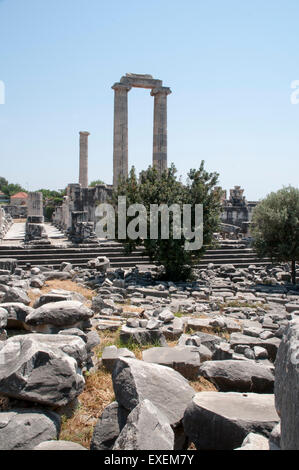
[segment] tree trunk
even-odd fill
[[[292,282],[295,286],[296,284],[296,260],[292,260],[292,265],[291,269],[292,277]]]

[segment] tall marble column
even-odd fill
[[[130,86],[119,83],[115,83],[111,88],[115,91],[114,102],[114,130],[113,153],[113,185],[117,186],[119,178],[125,177],[126,178],[128,174],[128,92],[131,88]]]
[[[80,154],[79,175],[79,184],[80,182],[82,188],[87,188],[88,186],[88,136],[91,134],[88,132],[80,132]]]
[[[170,88],[166,87],[153,88],[150,95],[154,97],[154,118],[153,141],[153,165],[157,168],[160,173],[167,169],[167,97],[171,92]]]

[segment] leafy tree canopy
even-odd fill
[[[7,186],[8,185],[8,181],[3,177],[0,177],[0,189],[3,193],[3,188]]]
[[[44,214],[46,218],[46,219],[51,220],[52,215],[54,212],[56,207],[61,205],[63,201],[63,197],[67,194],[65,189],[58,190],[40,189],[39,192],[42,192],[43,196]]]
[[[169,207],[173,204],[178,204],[182,210],[183,204],[190,204],[192,208],[191,215],[191,227],[193,232],[195,227],[195,204],[203,204],[203,241],[204,245],[200,250],[186,251],[185,246],[186,239],[183,233],[181,239],[173,239],[173,213],[169,212],[169,239],[161,239],[161,215],[159,219],[159,230],[157,239],[150,239],[150,216],[147,217],[147,238],[138,237],[135,241],[129,238],[120,241],[124,244],[126,250],[130,252],[138,246],[143,246],[146,253],[151,259],[164,267],[164,277],[169,280],[185,280],[191,275],[192,266],[203,256],[205,249],[205,245],[210,245],[213,240],[213,233],[217,231],[219,225],[220,209],[220,190],[216,189],[218,178],[218,173],[208,173],[204,168],[204,162],[202,162],[198,170],[191,169],[188,175],[188,181],[186,185],[177,179],[175,166],[173,165],[160,175],[155,168],[151,167],[140,173],[138,181],[134,167],[131,170],[128,178],[119,182],[117,189],[113,191],[112,203],[117,210],[118,196],[126,195],[127,207],[132,204],[144,204],[148,215],[152,204],[165,204]],[[127,226],[135,217],[127,217]],[[116,220],[116,230],[118,225]]]
[[[89,184],[89,187],[95,187],[97,185],[101,185],[106,183],[100,179],[93,181]]]
[[[1,187],[1,191],[8,196],[12,196],[18,193],[19,192],[27,192],[21,185],[17,184],[10,183],[6,185]]]
[[[263,257],[268,255],[273,261],[284,262],[291,262],[292,266],[292,282],[296,284],[296,261],[299,261],[299,189],[289,186],[275,192],[271,193],[256,206],[253,213],[252,222],[253,226],[252,233],[254,240],[253,244],[259,256]]]

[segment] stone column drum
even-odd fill
[[[114,130],[113,153],[113,185],[116,187],[120,178],[126,178],[128,174],[128,92],[131,88],[130,86],[119,83],[115,83],[111,88],[115,91],[114,102]]]
[[[91,134],[88,132],[80,132],[80,155],[79,176],[79,182],[83,188],[89,187],[88,186],[88,136]]]
[[[153,88],[150,95],[154,97],[154,118],[153,141],[153,166],[161,173],[167,169],[167,97],[171,92],[170,88],[166,87]]]

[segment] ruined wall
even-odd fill
[[[9,214],[13,219],[26,218],[27,218],[27,207],[28,206],[7,205],[3,206],[3,208],[6,214]]]
[[[98,204],[108,201],[112,194],[112,186],[104,185],[100,185],[90,188],[82,188],[80,184],[69,184],[67,190],[67,194],[61,207],[57,207],[53,216],[53,223],[64,230],[68,230],[72,224],[72,212],[87,212],[87,222],[95,222],[95,210]]]
[[[240,186],[236,186],[230,190],[230,195],[229,199],[226,199],[226,191],[224,191],[225,198],[222,199],[222,207],[221,222],[225,224],[233,225],[241,228],[241,231],[245,232],[248,228],[249,223],[251,222],[253,210],[257,203],[258,202],[248,202],[243,194],[244,194],[244,190],[239,187]]]
[[[13,222],[11,217],[10,215],[5,213],[4,209],[0,207],[0,240],[4,238],[5,234],[6,234]]]

